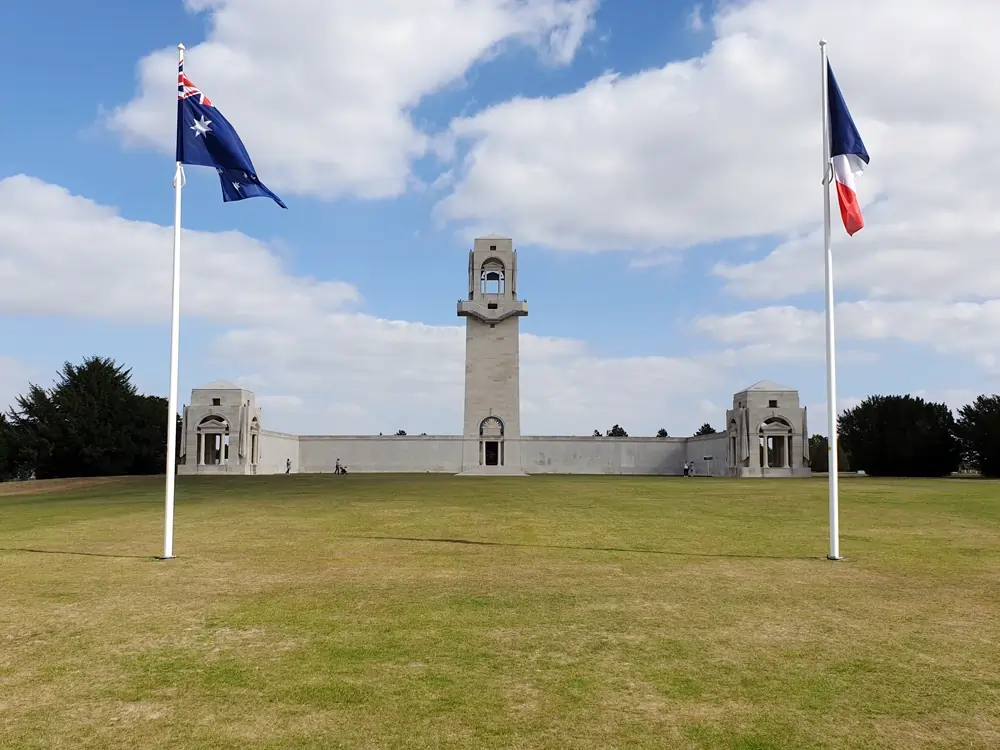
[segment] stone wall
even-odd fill
[[[697,475],[726,475],[726,434],[717,434],[695,438],[521,437],[519,444],[522,470],[528,474],[584,474],[681,475],[685,460],[694,462]],[[284,473],[286,458],[292,458],[292,473],[333,473],[337,458],[352,473],[382,472],[457,473],[462,472],[463,438],[458,436],[296,436],[264,430],[262,434],[260,461],[256,474]],[[505,443],[505,451],[515,450],[519,441],[510,440]],[[712,456],[712,461],[705,461],[703,456]]]
[[[730,473],[727,468],[728,435],[723,432],[707,435],[690,437],[685,439],[686,447],[685,459],[695,466],[695,475],[726,476]]]
[[[286,460],[291,459],[291,473],[298,473],[300,469],[300,437],[293,435],[267,430],[262,430],[258,464],[255,474],[273,474],[284,473],[286,469]]]
[[[685,455],[685,440],[681,438],[620,438],[598,437],[521,437],[522,470],[526,473],[617,474],[666,475],[681,474]]]
[[[462,467],[462,437],[454,436],[301,436],[299,440],[300,471],[307,473],[333,472],[338,458],[350,473],[375,472],[425,472],[458,473]]]
[[[271,430],[260,430],[260,453],[255,474],[285,474],[285,460],[292,459],[292,475],[299,472],[299,436]]]

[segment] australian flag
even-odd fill
[[[258,178],[249,155],[235,129],[205,95],[185,76],[181,62],[178,71],[178,106],[176,152],[176,160],[182,164],[214,167],[220,176],[224,202],[260,196],[269,197],[283,208],[287,208],[280,198],[264,185]]]

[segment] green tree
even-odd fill
[[[133,464],[127,473],[139,475],[164,473],[166,465],[166,438],[168,403],[167,398],[147,395],[135,395],[134,408],[135,417],[132,434],[136,447]],[[180,415],[175,415],[176,443],[178,454],[183,423]]]
[[[0,414],[0,482],[7,481],[11,478],[12,470],[12,466],[11,453],[14,447],[12,430],[6,419],[5,415]]]
[[[30,468],[25,468],[22,446],[22,442],[16,429],[6,418],[4,414],[0,413],[0,482],[28,478],[30,474]]]
[[[611,437],[628,437],[628,433],[621,427],[616,423],[611,429],[606,431],[606,436]]]
[[[966,460],[985,477],[1000,477],[1000,395],[985,396],[981,395],[971,404],[963,406],[959,411],[959,418],[955,426]]]
[[[61,439],[60,418],[49,392],[34,384],[30,384],[27,395],[17,397],[17,404],[20,410],[11,409],[8,415],[9,452],[15,454],[27,473],[43,479],[50,463],[49,459],[55,447]]]
[[[666,429],[661,427],[658,431],[657,430],[656,436],[660,438],[664,438],[668,437],[668,433]]]
[[[407,434],[405,430],[401,429],[400,429],[394,434],[397,436],[406,436]]]
[[[956,435],[956,423],[950,410],[945,404],[926,402],[920,397],[875,395],[868,398],[859,405],[841,415],[838,420],[840,437],[844,449],[850,456],[852,466],[874,476],[941,477],[954,472],[960,466],[962,449]]]
[[[809,438],[809,447],[810,469],[815,472],[825,473],[829,471],[829,459],[828,440],[826,436],[815,434]],[[838,471],[850,471],[850,461],[842,442],[838,442]]]
[[[698,430],[695,434],[695,436],[700,436],[705,435],[716,434],[716,430],[708,423],[704,423]]]
[[[84,476],[107,476],[141,473],[162,473],[165,469],[167,404],[164,398],[139,395],[131,381],[131,371],[107,358],[91,357],[78,366],[65,362],[53,389],[47,390],[30,383],[27,394],[19,397],[9,416],[17,441],[21,464],[29,466],[37,478]]]
[[[593,433],[592,437],[602,437],[602,436],[599,430],[595,429]]]

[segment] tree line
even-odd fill
[[[1000,478],[1000,395],[981,395],[958,410],[957,417],[946,404],[930,402],[910,395],[874,395],[838,416],[838,462],[840,471],[862,471],[871,476],[924,477],[943,477],[962,470],[975,471],[986,477]],[[829,468],[828,438],[816,433],[809,438],[810,467],[816,472],[827,472]],[[608,437],[628,437],[628,433],[617,424],[602,435]],[[706,423],[696,432],[695,436],[715,434],[715,429]],[[667,438],[667,430],[661,427],[656,437]],[[593,437],[602,437],[600,430],[594,430]]]
[[[65,362],[52,388],[46,389],[32,383],[6,414],[0,412],[0,481],[74,477],[163,474],[166,467],[167,399],[138,393],[131,381],[131,370],[108,358],[90,357],[78,366]],[[180,430],[180,418],[176,416],[176,429]]]
[[[625,438],[629,437],[627,431],[616,423],[611,429],[607,429],[603,436],[600,431],[595,429],[591,437],[616,437]],[[697,436],[716,434],[716,430],[708,423],[704,423],[694,435]],[[669,437],[667,429],[660,427],[655,436],[659,438],[664,438]]]
[[[862,471],[871,476],[936,477],[947,476],[964,468],[976,471],[987,477],[1000,477],[1000,395],[981,395],[957,411],[957,418],[946,404],[930,402],[908,395],[873,395],[838,417],[839,467],[842,471]],[[812,471],[828,471],[828,442],[826,437],[814,434],[809,442]]]
[[[91,357],[78,366],[65,362],[53,387],[46,389],[33,384],[0,419],[0,480],[164,473],[166,460],[167,399],[140,394],[131,381],[131,370],[109,358]],[[907,395],[873,395],[838,417],[839,469],[881,476],[941,477],[965,468],[989,477],[1000,477],[1000,395],[982,395],[958,410],[957,417],[946,405]],[[814,472],[828,471],[827,437],[814,434],[809,440],[810,465]],[[626,430],[617,424],[603,433],[595,430],[594,437],[628,437]],[[715,430],[706,422],[695,435],[715,434]],[[175,414],[175,429],[180,430],[180,417]],[[667,438],[667,430],[661,428],[656,435]]]

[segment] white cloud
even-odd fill
[[[993,257],[1000,227],[995,208],[1000,202],[1000,150],[995,148],[995,123],[1000,117],[1000,93],[981,84],[1000,63],[993,31],[1000,23],[1000,5],[969,0],[947,4],[918,0],[901,17],[896,0],[849,0],[834,4],[813,0],[751,0],[721,4],[711,21],[715,42],[703,56],[626,76],[608,73],[574,92],[550,98],[516,99],[452,121],[452,133],[468,150],[453,171],[454,186],[436,206],[438,218],[463,224],[471,232],[499,224],[521,241],[567,250],[644,250],[633,263],[640,268],[692,244],[751,237],[774,251],[761,259],[756,250],[748,262],[719,262],[714,269],[732,296],[776,301],[822,288],[819,65],[818,38],[827,37],[833,66],[873,159],[860,186],[868,226],[855,238],[846,238],[834,205],[835,276],[839,299],[858,300],[840,307],[838,330],[840,360],[875,356],[851,344],[894,339],[920,344],[947,357],[958,355],[995,373],[1000,270]],[[731,347],[719,357],[727,361],[823,361],[824,347],[823,313],[776,306],[732,315],[702,316],[696,326]]]
[[[75,315],[136,322],[169,322],[172,272],[172,227],[124,219],[114,209],[73,194],[65,189],[23,174],[0,180],[0,289],[0,314]],[[280,317],[289,321],[338,309],[361,300],[358,292],[351,284],[287,276],[277,255],[266,244],[238,232],[204,232],[185,230],[182,235],[181,296],[183,313],[219,323],[245,322]]]
[[[724,4],[712,20],[716,40],[704,56],[627,76],[608,74],[571,93],[547,99],[514,99],[452,122],[452,132],[469,146],[454,189],[436,208],[441,219],[466,223],[475,231],[484,226],[503,226],[521,242],[579,250],[673,247],[728,238],[807,231],[821,220],[819,62],[818,38],[826,35],[835,71],[873,159],[860,189],[866,202],[883,195],[885,208],[869,210],[869,227],[861,234],[878,244],[878,224],[890,221],[901,253],[920,241],[938,256],[954,252],[959,267],[983,261],[983,246],[994,226],[993,209],[1000,196],[994,176],[1000,166],[1000,151],[993,148],[995,123],[1000,115],[1000,93],[983,84],[1000,61],[992,31],[1000,24],[1000,5],[973,0],[948,3],[918,0],[901,15],[897,0],[753,0]],[[801,286],[795,278],[765,278],[786,266],[761,267],[756,288],[776,292]],[[796,269],[812,263],[812,282],[823,263],[798,258]],[[994,290],[994,280],[978,288]]]
[[[9,356],[0,356],[0,412],[6,413],[8,406],[13,406],[17,397],[27,391],[28,384],[33,381],[44,387],[47,383],[41,382],[36,379],[37,373],[25,362],[18,358]]]
[[[226,330],[208,346],[184,356],[182,381],[193,368],[237,381],[258,393],[268,424],[277,429],[323,433],[432,432],[457,434],[461,430],[464,378],[464,331],[461,325],[439,326],[383,318],[349,309],[361,296],[351,284],[291,275],[270,246],[236,232],[186,232],[184,242],[182,297],[185,317],[221,324]],[[115,210],[23,174],[0,182],[0,313],[100,318],[123,325],[164,323],[169,319],[171,228],[123,218]],[[652,434],[664,423],[674,435],[694,430],[706,418],[700,405],[707,398],[724,398],[735,389],[731,373],[709,357],[694,359],[659,357],[599,357],[580,340],[524,334],[521,349],[523,429],[526,433],[585,434],[620,423],[633,434]],[[5,405],[27,385],[26,371],[19,361],[0,359],[0,398]]]
[[[864,301],[837,304],[835,319],[839,358],[842,342],[898,340],[923,345],[941,354],[959,354],[988,370],[1000,374],[1000,358],[995,343],[1000,339],[1000,301],[938,303],[912,301]],[[780,359],[794,359],[796,352],[807,350],[820,357],[825,355],[825,317],[823,312],[788,306],[774,306],[729,315],[705,316],[696,321],[696,327],[720,341],[748,346],[778,345],[774,352],[786,352]]]
[[[747,237],[773,253],[746,252],[752,262],[715,266],[730,293],[746,298],[778,300],[821,287],[818,37],[826,36],[837,75],[873,158],[861,187],[868,227],[850,240],[834,225],[838,297],[868,297],[837,308],[840,361],[856,355],[851,342],[907,340],[949,357],[959,355],[995,373],[1000,275],[992,258],[1000,151],[993,147],[1000,93],[983,84],[1000,62],[992,31],[1000,22],[1000,5],[969,0],[948,3],[914,0],[902,16],[895,0],[746,0],[701,17],[716,39],[706,55],[625,77],[610,72],[575,92],[547,99],[515,99],[454,120],[446,133],[423,132],[410,115],[427,94],[460,83],[471,65],[497,54],[512,40],[537,45],[554,65],[567,62],[579,46],[596,4],[585,0],[392,0],[274,5],[260,0],[196,0],[190,8],[212,13],[209,40],[188,51],[189,73],[237,125],[269,186],[318,195],[389,196],[407,188],[412,158],[431,152],[456,159],[429,189],[443,194],[435,214],[471,233],[501,227],[521,243],[580,250],[636,250],[635,268],[671,263],[686,244]],[[252,383],[283,428],[343,432],[456,430],[461,417],[462,337],[459,326],[428,326],[351,311],[361,294],[349,284],[290,276],[272,247],[238,233],[186,235],[185,312],[233,326],[217,345],[218,362]],[[632,433],[688,432],[710,417],[703,402],[725,403],[760,363],[823,360],[822,312],[775,305],[734,315],[703,316],[693,323],[725,348],[696,358],[605,358],[577,340],[524,336],[522,388],[524,431],[588,433],[619,421]],[[0,182],[0,274],[2,311],[99,315],[113,319],[166,320],[169,293],[169,228],[134,222],[56,187],[19,177]],[[139,94],[109,120],[127,139],[169,148],[172,141],[173,52],[166,49],[141,61]],[[42,219],[53,227],[44,243],[30,235]],[[286,104],[301,120],[291,125],[277,121]],[[270,80],[276,93],[256,94]],[[195,279],[215,273],[213,285]]]
[[[975,193],[959,192],[936,207],[893,199],[866,209],[866,228],[850,239],[844,234],[834,207],[834,284],[838,296],[854,293],[876,298],[915,298],[944,301],[967,298],[984,299],[1000,297],[1000,266],[993,261],[1000,232],[1000,222],[991,205],[981,205]],[[783,242],[763,259],[740,264],[718,263],[713,271],[726,280],[727,291],[737,296],[755,299],[774,299],[823,289],[824,273],[821,232],[815,232]],[[982,159],[992,162],[993,156],[983,154]],[[1000,189],[995,199],[1000,201]]]
[[[334,314],[299,325],[293,332],[267,326],[231,331],[221,339],[217,355],[232,367],[265,374],[252,383],[263,391],[298,392],[306,403],[321,407],[304,411],[275,405],[274,412],[287,428],[308,432],[366,433],[391,432],[401,428],[413,433],[457,434],[461,431],[464,393],[464,327],[436,326],[382,319],[362,314]],[[633,434],[651,434],[664,422],[674,435],[692,431],[704,420],[704,399],[691,401],[696,395],[723,396],[732,388],[731,374],[707,358],[702,360],[665,357],[606,358],[595,355],[579,340],[521,334],[521,379],[522,433],[590,435],[594,428],[604,430],[619,422]]]
[[[704,421],[702,406],[707,397],[724,398],[736,390],[733,374],[710,357],[686,358],[660,356],[605,358],[596,356],[581,345],[577,353],[568,355],[558,352],[557,341],[536,339],[522,336],[522,424],[526,434],[560,434],[565,431],[579,435],[590,435],[594,429],[606,430],[617,422],[633,435],[654,435],[658,427],[665,426],[672,435],[692,434]],[[715,414],[716,421],[722,421],[725,413],[724,408]]]
[[[701,3],[696,3],[688,15],[687,24],[690,29],[695,32],[701,32],[707,27],[702,13],[703,9]]]
[[[1000,390],[1000,362],[995,343],[1000,337],[1000,299],[980,303],[962,302],[926,302],[910,301],[867,301],[839,303],[836,309],[837,363],[875,360],[875,355],[852,349],[857,343],[896,340],[926,347],[928,368],[933,367],[934,355],[940,355],[959,380],[966,382],[969,375],[983,384],[978,390],[967,387],[912,391],[912,395],[947,404],[955,411],[981,393]],[[727,315],[702,316],[694,321],[696,328],[716,340],[731,346],[732,361],[790,363],[805,361],[823,363],[825,355],[825,316],[822,311],[808,310],[786,305],[768,307]],[[811,432],[826,435],[826,401],[808,404]],[[865,396],[849,395],[837,398],[839,412],[857,407]],[[970,372],[964,363],[976,363],[982,370]],[[819,375],[817,391],[825,387],[824,375]]]
[[[598,0],[284,0],[185,0],[189,11],[210,13],[209,38],[186,51],[186,72],[238,129],[264,182],[274,189],[329,197],[347,194],[378,198],[402,193],[411,179],[410,162],[428,152],[430,139],[411,118],[411,111],[428,95],[460,82],[472,65],[499,53],[502,44],[517,41],[534,45],[555,65],[571,60],[591,22]],[[176,49],[154,51],[139,63],[139,91],[133,100],[113,111],[108,123],[131,143],[148,144],[173,151],[176,80]]]
[[[812,346],[817,339],[817,334],[822,337],[823,329],[816,330],[813,314],[790,306],[751,310],[729,315],[706,315],[695,320],[696,328],[719,341],[731,344],[758,344],[779,341],[790,347],[802,345]]]
[[[463,398],[464,333],[460,325],[438,326],[384,319],[344,308],[361,297],[351,284],[289,275],[271,247],[238,233],[189,232],[185,239],[185,277],[182,292],[186,316],[227,325],[230,329],[209,347],[206,361],[184,363],[239,380],[257,392],[273,427],[292,431],[350,433],[459,431]],[[578,339],[522,335],[522,418],[525,434],[585,434],[620,423],[632,434],[652,434],[662,425],[675,435],[690,433],[704,421],[718,422],[730,393],[756,379],[760,364],[822,358],[823,314],[786,306],[696,319],[695,328],[730,348],[693,357],[601,357]],[[0,302],[2,313],[98,317],[125,324],[167,321],[170,282],[170,228],[124,218],[111,209],[34,178],[19,176],[0,180],[0,283],[6,291]],[[974,358],[984,366],[996,368],[994,343],[1000,335],[1000,302],[927,305],[911,302],[841,303],[837,314],[841,341],[898,338]],[[23,362],[0,358],[0,401],[8,404],[32,376]]]
[[[691,321],[694,328],[714,340],[729,345],[718,358],[730,366],[745,364],[793,363],[800,364],[825,362],[825,327],[823,314],[790,306],[774,306],[724,315],[702,315]],[[852,347],[851,337],[839,325],[837,360],[843,363],[873,362],[877,360],[877,354]]]

